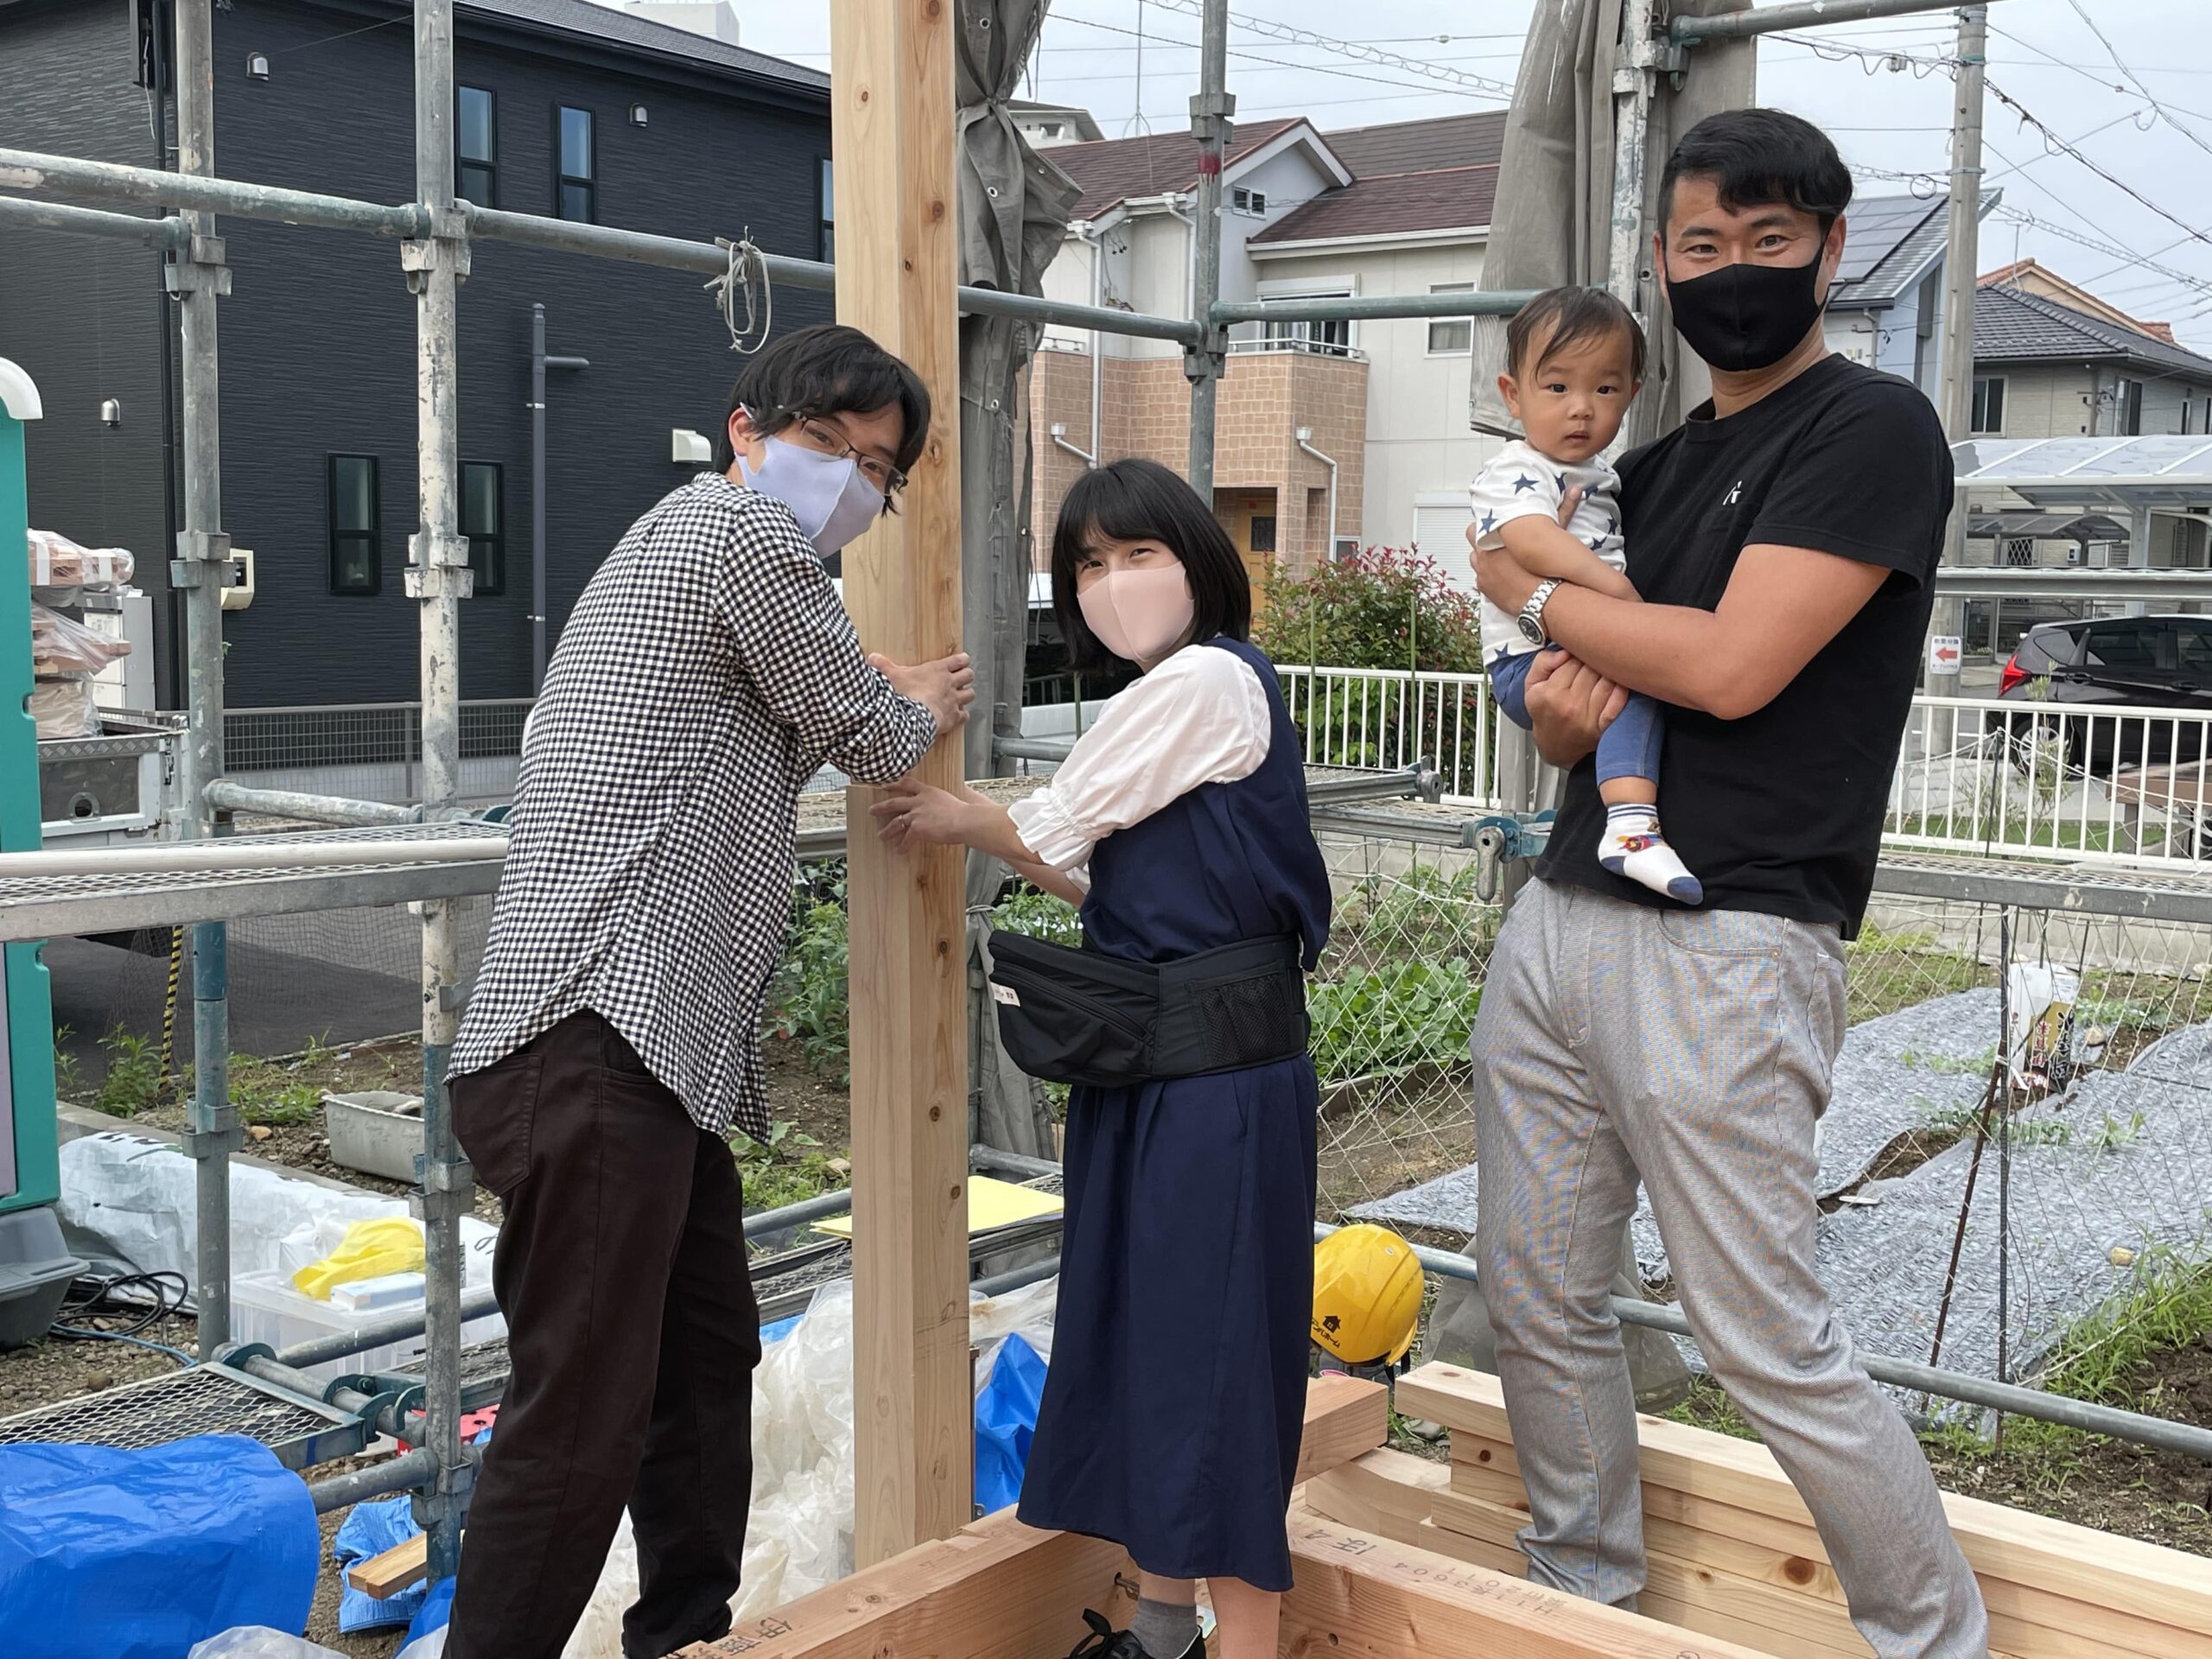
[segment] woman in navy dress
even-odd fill
[[[1179,1659],[1204,1653],[1191,1607],[1197,1579],[1208,1580],[1225,1659],[1274,1659],[1281,1593],[1292,1585],[1286,1513],[1302,1434],[1312,1304],[1318,1085],[1304,1055],[1226,1073],[1073,1090],[1065,1142],[1065,1216],[1054,1344],[1019,1511],[1027,1524],[1108,1537],[1127,1548],[1144,1579],[1136,1624],[1103,1649],[1118,1659]],[[1055,607],[1079,666],[1121,659],[1144,671],[1080,740],[1046,789],[1009,810],[979,795],[902,784],[875,808],[891,843],[965,844],[1001,857],[1039,886],[1079,904],[1087,949],[1150,963],[1248,941],[1295,936],[1310,970],[1325,943],[1332,899],[1325,865],[1310,830],[1300,749],[1270,663],[1249,640],[1249,581],[1235,548],[1189,486],[1158,464],[1130,459],[1084,474],[1065,500],[1053,540]]]

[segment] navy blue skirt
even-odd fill
[[[1232,1073],[1116,1090],[1077,1089],[1069,1109],[1064,1157],[1066,1208],[1053,1346],[1018,1515],[1029,1526],[1097,1535],[1122,1544],[1141,1570],[1173,1578],[1236,1578],[1263,1590],[1288,1591],[1293,1581],[1285,1517],[1300,1445],[1307,1380],[1312,1300],[1318,1087],[1312,1063],[1302,1058]]]

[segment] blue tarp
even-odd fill
[[[54,1443],[0,1447],[0,1648],[42,1659],[181,1659],[200,1640],[240,1625],[302,1631],[313,1601],[320,1544],[316,1517],[305,1484],[260,1443],[238,1436],[204,1436],[138,1451]]]
[[[334,1539],[333,1556],[340,1569],[377,1556],[416,1535],[422,1530],[412,1517],[412,1498],[404,1495],[387,1499],[365,1502],[353,1506]],[[338,1623],[341,1634],[410,1623],[430,1592],[428,1584],[418,1584],[380,1600],[345,1583],[341,1591]]]
[[[977,1399],[975,1415],[975,1501],[985,1514],[1013,1505],[1019,1497],[1039,1409],[1046,1365],[1033,1347],[1019,1334],[1007,1336],[995,1357],[990,1378]]]

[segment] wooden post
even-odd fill
[[[972,1405],[968,1324],[966,973],[962,855],[943,849],[907,861],[881,850],[867,810],[873,791],[855,789],[849,800],[851,1035],[855,1308],[856,1560],[864,1567],[962,1528],[972,1516]],[[935,659],[958,649],[961,614],[953,9],[949,0],[832,0],[832,83],[838,315],[913,366],[934,403],[931,434],[898,515],[885,519],[844,555],[845,598],[867,645],[903,662]],[[957,786],[961,748],[957,741],[937,746],[922,771],[928,782]]]

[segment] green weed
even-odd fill
[[[274,1128],[295,1126],[312,1122],[321,1105],[321,1089],[301,1079],[296,1070],[253,1055],[232,1054],[230,1064],[230,1097],[242,1123]]]
[[[158,1046],[152,1040],[131,1033],[118,1026],[102,1039],[101,1046],[108,1054],[108,1071],[93,1100],[95,1109],[118,1117],[129,1118],[156,1103],[162,1082]]]
[[[1315,980],[1309,988],[1308,1008],[1312,1024],[1311,1049],[1317,1071],[1325,1084],[1405,1072],[1422,1065],[1456,1065],[1465,1061],[1481,993],[1465,961],[1401,960],[1376,968],[1348,966],[1339,978]]]
[[[797,1129],[792,1121],[780,1120],[772,1124],[766,1142],[756,1141],[741,1130],[734,1130],[728,1138],[740,1170],[745,1210],[749,1213],[793,1205],[849,1185],[849,1172],[843,1160],[832,1159],[817,1139]]]

